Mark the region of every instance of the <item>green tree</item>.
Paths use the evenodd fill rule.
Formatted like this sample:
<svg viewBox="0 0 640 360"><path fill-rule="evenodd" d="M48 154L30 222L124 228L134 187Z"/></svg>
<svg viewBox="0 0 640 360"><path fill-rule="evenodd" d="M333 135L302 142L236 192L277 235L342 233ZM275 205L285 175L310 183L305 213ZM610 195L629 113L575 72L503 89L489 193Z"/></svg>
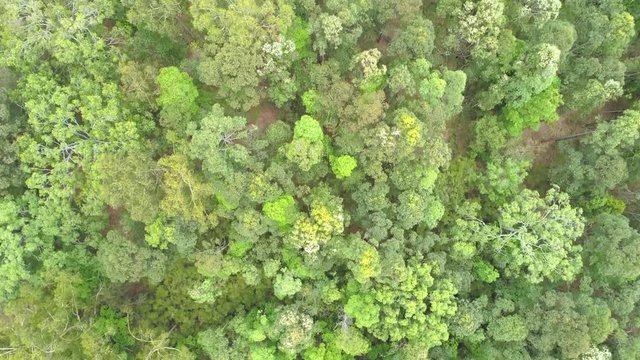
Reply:
<svg viewBox="0 0 640 360"><path fill-rule="evenodd" d="M154 163L148 154L141 152L127 155L101 154L95 161L92 169L97 182L98 191L105 203L114 208L124 207L131 215L132 219L146 223L153 222L157 213L160 199L159 188L159 174Z"/></svg>
<svg viewBox="0 0 640 360"><path fill-rule="evenodd" d="M416 16L403 28L394 36L389 45L388 52L390 56L407 59L424 58L429 56L434 48L435 32L433 25L431 21L420 16Z"/></svg>
<svg viewBox="0 0 640 360"><path fill-rule="evenodd" d="M567 62L561 72L563 80L563 92L565 101L568 107L581 112L587 113L601 106L607 101L621 96L624 83L624 66L619 60L635 33L633 16L626 12L622 1L615 0L604 5L590 3L583 0L573 0L567 2L562 8L565 13L565 17L572 21L575 27L576 40L574 48L567 57Z"/></svg>
<svg viewBox="0 0 640 360"><path fill-rule="evenodd" d="M7 199L0 203L0 243L0 270L0 302L4 302L12 296L20 283L28 278L30 274L26 266L25 261L31 251L33 253L33 245L21 246L23 242L23 235L19 234L23 223L18 217L19 210L18 205L14 202Z"/></svg>
<svg viewBox="0 0 640 360"><path fill-rule="evenodd" d="M557 111L558 107L563 104L559 89L559 81L555 80L548 88L537 94L531 96L529 100L520 106L510 103L503 109L503 116L509 136L517 136L521 135L523 130L529 128L537 131L542 122L552 123L559 119Z"/></svg>
<svg viewBox="0 0 640 360"><path fill-rule="evenodd" d="M496 319L488 324L488 333L494 340L503 342L514 341L524 341L527 337L528 331L525 319L517 315L511 315Z"/></svg>
<svg viewBox="0 0 640 360"><path fill-rule="evenodd" d="M189 10L193 20L193 27L205 34L205 41L202 47L203 58L198 65L198 78L206 84L217 88L217 95L233 108L247 110L259 103L262 93L258 91L260 82L268 75L266 69L272 62L277 64L279 60L272 56L272 52L264 50L266 45L280 42L282 34L286 34L294 19L294 15L291 5L281 1L272 1L260 2L252 0L244 0L228 7L209 0L192 1ZM287 62L279 63L286 66Z"/></svg>
<svg viewBox="0 0 640 360"><path fill-rule="evenodd" d="M184 25L178 17L186 8L186 4L181 0L126 0L122 3L128 7L127 18L130 22L142 28L144 28L172 37L177 37L185 32Z"/></svg>
<svg viewBox="0 0 640 360"><path fill-rule="evenodd" d="M202 161L202 168L208 174L221 176L223 178L237 168L241 169L247 166L249 162L249 151L239 143L247 137L246 124L246 119L238 116L225 116L222 107L216 103L207 115L200 122L199 128L192 132L191 140L189 147L191 157Z"/></svg>
<svg viewBox="0 0 640 360"><path fill-rule="evenodd" d="M498 49L498 37L505 21L504 14L504 3L500 0L477 0L471 1L449 0L438 3L437 11L438 15L450 17L452 24L450 37L448 39L450 46L454 46L457 50L464 53L469 52L474 56L481 58L486 57Z"/></svg>
<svg viewBox="0 0 640 360"><path fill-rule="evenodd" d="M298 209L297 211L296 203L292 196L288 195L283 195L273 201L267 202L263 205L263 212L265 216L274 221L282 228L286 228L294 223L297 217Z"/></svg>
<svg viewBox="0 0 640 360"><path fill-rule="evenodd" d="M480 100L480 107L484 110L490 110L503 101L513 107L523 107L527 105L531 106L530 102L533 96L540 94L551 86L556 77L558 69L560 57L560 51L556 46L549 44L538 44L525 49L520 56L514 58L508 71L512 76L502 76L494 83L490 85L487 94L481 95ZM552 94L544 94L548 97ZM540 101L538 98L532 101Z"/></svg>
<svg viewBox="0 0 640 360"><path fill-rule="evenodd" d="M487 195L488 199L495 204L502 204L513 198L519 191L524 180L527 175L530 164L525 161L519 161L509 158L505 159L496 159L491 161L486 164L486 173L482 174L478 180L478 189L482 194Z"/></svg>
<svg viewBox="0 0 640 360"><path fill-rule="evenodd" d="M136 244L130 240L122 233L115 231L110 231L105 238L100 241L97 245L97 260L100 264L106 276L112 281L117 283L134 282L146 278L152 283L156 284L160 282L164 275L166 256L157 250L151 250L147 248Z"/></svg>
<svg viewBox="0 0 640 360"><path fill-rule="evenodd" d="M379 320L380 307L375 303L373 294L367 294L361 295L357 294L350 297L344 307L345 314L351 318L355 319L355 325L360 328L369 328L376 324Z"/></svg>
<svg viewBox="0 0 640 360"><path fill-rule="evenodd" d="M335 340L337 346L345 353L352 356L362 355L368 352L370 348L370 344L368 340L364 337L360 331L355 328L351 327L347 327L336 331Z"/></svg>
<svg viewBox="0 0 640 360"><path fill-rule="evenodd" d="M352 171L357 167L357 162L352 156L348 155L343 155L339 156L330 158L331 168L333 172L336 176L336 178L341 179L351 176Z"/></svg>
<svg viewBox="0 0 640 360"><path fill-rule="evenodd" d="M566 148L565 160L561 167L556 167L552 173L552 178L572 193L577 195L589 192L595 195L602 195L608 190L613 189L628 180L636 165L635 156L638 140L640 136L640 112L633 110L626 110L623 114L613 121L599 124L593 132L581 140L578 149Z"/></svg>
<svg viewBox="0 0 640 360"><path fill-rule="evenodd" d="M584 221L581 215L581 209L574 208L570 205L569 196L555 188L551 188L543 199L537 192L524 189L512 202L504 204L499 211L498 223L502 232L492 242L491 247L498 266L503 268L507 276L516 277L523 277L534 283L542 282L543 278L572 280L581 269L580 246L575 244L575 240L582 235L584 228Z"/></svg>
<svg viewBox="0 0 640 360"><path fill-rule="evenodd" d="M292 296L299 292L302 287L302 283L300 279L296 278L289 272L285 272L276 275L274 283L274 294L277 298L282 300L287 297Z"/></svg>
<svg viewBox="0 0 640 360"><path fill-rule="evenodd" d="M169 216L179 216L186 220L193 220L206 227L216 223L215 215L210 210L212 201L213 189L211 185L199 179L198 174L193 171L189 163L187 158L181 155L171 155L162 158L157 162L162 171L162 176L164 196L160 203L161 210Z"/></svg>
<svg viewBox="0 0 640 360"><path fill-rule="evenodd" d="M638 239L640 235L636 230L629 225L629 221L623 216L603 213L596 217L590 227L584 245L585 269L593 278L608 284L616 284L636 280L640 275L638 264L640 260L640 247Z"/></svg>
<svg viewBox="0 0 640 360"><path fill-rule="evenodd" d="M324 138L323 132L318 121L307 115L303 115L296 123L294 130L294 136L292 142L286 146L286 155L288 160L295 163L304 171L309 171L313 165L317 164L321 161L325 151Z"/></svg>
<svg viewBox="0 0 640 360"><path fill-rule="evenodd" d="M162 125L182 135L198 110L198 107L196 103L199 93L190 76L177 68L172 66L161 69L156 80L160 94L156 100L157 104L161 109L161 115Z"/></svg>
<svg viewBox="0 0 640 360"><path fill-rule="evenodd" d="M18 163L19 150L15 141L21 129L24 125L23 120L19 118L11 105L8 92L14 87L14 81L11 72L4 68L0 68L0 152L0 195L4 195L13 188L19 188L23 185L24 177L19 168Z"/></svg>

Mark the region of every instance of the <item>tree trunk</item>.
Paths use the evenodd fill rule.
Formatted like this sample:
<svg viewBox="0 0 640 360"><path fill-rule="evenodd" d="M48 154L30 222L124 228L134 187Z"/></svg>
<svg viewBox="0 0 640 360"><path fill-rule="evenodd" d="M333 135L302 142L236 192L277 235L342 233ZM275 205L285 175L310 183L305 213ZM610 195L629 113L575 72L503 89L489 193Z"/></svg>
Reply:
<svg viewBox="0 0 640 360"><path fill-rule="evenodd" d="M591 134L593 131L594 130L589 130L591 131L588 131L576 134L560 137L556 138L546 139L541 142L549 142L553 141L556 142L560 141L573 139L581 137L587 135Z"/></svg>

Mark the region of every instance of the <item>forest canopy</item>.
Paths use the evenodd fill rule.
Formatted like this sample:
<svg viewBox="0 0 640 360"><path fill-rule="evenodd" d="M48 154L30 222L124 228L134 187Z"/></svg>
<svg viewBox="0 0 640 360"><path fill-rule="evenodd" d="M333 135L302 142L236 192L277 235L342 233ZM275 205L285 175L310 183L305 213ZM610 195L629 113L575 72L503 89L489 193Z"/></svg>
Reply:
<svg viewBox="0 0 640 360"><path fill-rule="evenodd" d="M0 356L10 359L433 360L625 360L640 359L640 19L640 2L631 0L0 0Z"/></svg>

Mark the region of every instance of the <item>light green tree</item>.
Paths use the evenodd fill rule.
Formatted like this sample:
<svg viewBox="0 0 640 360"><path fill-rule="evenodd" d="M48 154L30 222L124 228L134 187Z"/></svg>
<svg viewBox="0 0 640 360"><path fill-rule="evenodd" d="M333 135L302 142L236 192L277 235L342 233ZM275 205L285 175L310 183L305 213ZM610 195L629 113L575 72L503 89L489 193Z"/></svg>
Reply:
<svg viewBox="0 0 640 360"><path fill-rule="evenodd" d="M198 90L189 75L174 66L161 68L156 80L160 94L156 101L161 110L160 114L163 126L180 134L184 134L190 122L198 111L198 107L196 101L199 95Z"/></svg>
<svg viewBox="0 0 640 360"><path fill-rule="evenodd" d="M352 171L357 167L357 163L356 159L349 155L342 155L340 156L330 157L331 168L333 172L336 176L336 178L341 179L351 176Z"/></svg>
<svg viewBox="0 0 640 360"><path fill-rule="evenodd" d="M283 195L273 201L267 202L263 205L263 213L270 219L276 222L281 228L285 228L293 224L297 217L298 212L295 201L291 195Z"/></svg>
<svg viewBox="0 0 640 360"><path fill-rule="evenodd" d="M325 153L324 137L322 129L318 121L307 115L303 115L296 123L294 130L294 136L292 142L286 145L286 153L287 159L296 164L304 171L310 170L312 166L319 163L322 159Z"/></svg>

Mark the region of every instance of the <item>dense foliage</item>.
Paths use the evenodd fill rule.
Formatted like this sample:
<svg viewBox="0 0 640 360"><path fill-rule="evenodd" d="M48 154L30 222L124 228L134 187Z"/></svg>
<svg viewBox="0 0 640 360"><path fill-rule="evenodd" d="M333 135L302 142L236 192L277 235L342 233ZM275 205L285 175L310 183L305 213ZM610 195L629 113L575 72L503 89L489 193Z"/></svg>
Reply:
<svg viewBox="0 0 640 360"><path fill-rule="evenodd" d="M631 0L0 0L0 356L15 359L217 359L225 360L472 359L481 360L640 359L640 24L640 4Z"/></svg>

